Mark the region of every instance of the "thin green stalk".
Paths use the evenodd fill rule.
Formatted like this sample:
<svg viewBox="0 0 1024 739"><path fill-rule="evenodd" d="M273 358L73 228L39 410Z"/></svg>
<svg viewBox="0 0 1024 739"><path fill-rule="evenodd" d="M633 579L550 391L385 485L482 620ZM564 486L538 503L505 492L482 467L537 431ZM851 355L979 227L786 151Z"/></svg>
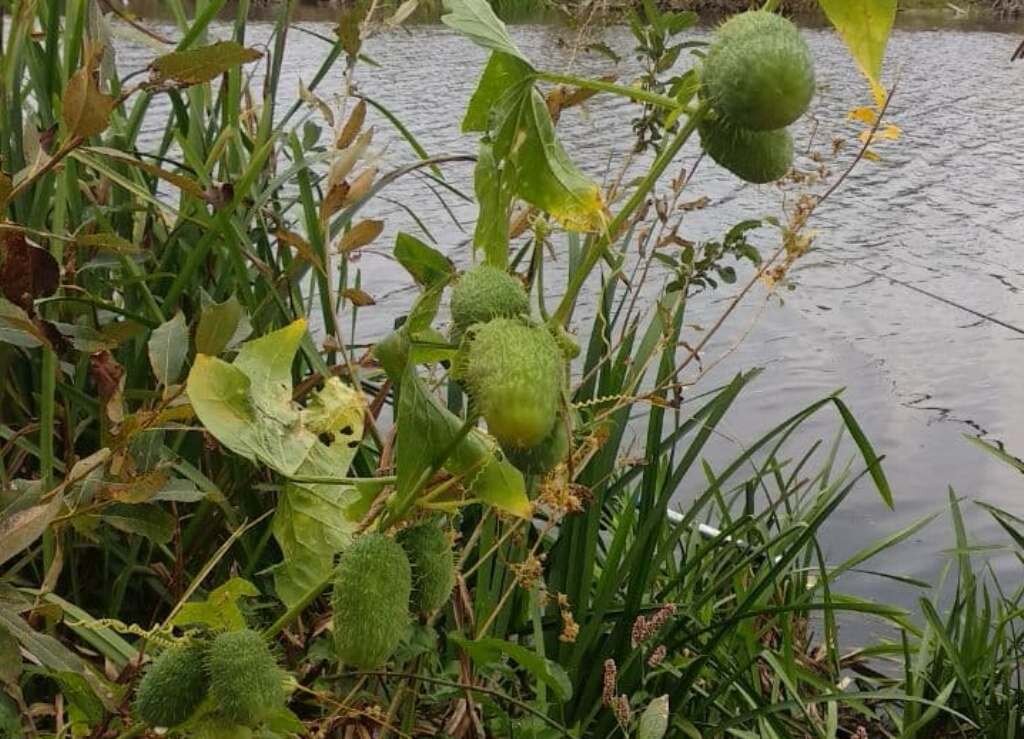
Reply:
<svg viewBox="0 0 1024 739"><path fill-rule="evenodd" d="M686 124L662 152L638 187L636 188L628 201L613 219L604 233L595 240L584 253L579 268L570 274L566 291L551 320L558 324L566 324L573 310L577 298L591 272L600 260L621 228L645 200L667 168L695 131L710 107L704 102L689 118Z"/></svg>
<svg viewBox="0 0 1024 739"><path fill-rule="evenodd" d="M635 101L647 103L672 110L677 110L681 107L679 101L672 97L651 92L641 88L623 85L571 75L544 71L538 71L535 75L537 79L557 84L571 85L579 88L601 92L606 92L629 98Z"/></svg>

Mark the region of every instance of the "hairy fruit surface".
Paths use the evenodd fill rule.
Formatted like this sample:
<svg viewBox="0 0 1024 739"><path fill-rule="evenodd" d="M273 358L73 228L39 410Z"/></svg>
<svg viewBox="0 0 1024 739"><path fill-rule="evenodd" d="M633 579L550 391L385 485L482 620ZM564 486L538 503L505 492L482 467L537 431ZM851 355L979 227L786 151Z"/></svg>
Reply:
<svg viewBox="0 0 1024 739"><path fill-rule="evenodd" d="M815 91L813 61L809 48L792 22L774 13L765 11L749 11L732 17L719 28L705 58L702 78L704 95L722 115L734 125L748 129L762 131L780 129L794 122L806 112Z"/></svg>
<svg viewBox="0 0 1024 739"><path fill-rule="evenodd" d="M479 264L466 271L457 281L452 291L450 308L452 319L456 332L460 334L474 324L487 322L496 318L508 318L527 314L529 310L528 296L522 285L517 279L501 269L485 264Z"/></svg>
<svg viewBox="0 0 1024 739"><path fill-rule="evenodd" d="M785 129L770 131L756 131L740 128L720 119L704 121L698 129L704 150L715 162L746 182L760 184L772 182L785 176L792 166L794 154L794 145L789 132Z"/></svg>
<svg viewBox="0 0 1024 739"><path fill-rule="evenodd" d="M208 677L205 668L205 645L192 644L168 648L158 656L146 671L138 687L135 703L136 714L149 725L156 727L172 727L184 722L192 715L205 698L209 685Z"/></svg>
<svg viewBox="0 0 1024 739"><path fill-rule="evenodd" d="M412 578L410 562L405 550L396 541L381 534L367 534L358 538L342 553L335 577L333 595L335 648L341 661L358 669L370 669L383 665L397 648L408 626Z"/></svg>
<svg viewBox="0 0 1024 739"><path fill-rule="evenodd" d="M443 607L450 597L455 581L455 562L451 544L446 534L435 522L424 522L405 529L396 536L396 540L406 552L411 566L412 581L411 607L414 612L429 613Z"/></svg>
<svg viewBox="0 0 1024 739"><path fill-rule="evenodd" d="M219 634L210 645L206 660L206 666L210 681L210 693L217 705L220 714L230 722L245 726L255 725L285 704L282 670L278 666L269 646L258 632L248 629Z"/></svg>

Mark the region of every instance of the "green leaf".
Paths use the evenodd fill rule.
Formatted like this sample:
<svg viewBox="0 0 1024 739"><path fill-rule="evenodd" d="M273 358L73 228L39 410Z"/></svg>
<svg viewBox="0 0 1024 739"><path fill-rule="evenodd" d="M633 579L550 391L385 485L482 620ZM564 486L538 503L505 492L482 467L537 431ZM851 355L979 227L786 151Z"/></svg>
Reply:
<svg viewBox="0 0 1024 739"><path fill-rule="evenodd" d="M524 85L529 85L534 70L525 62L514 56L496 52L491 55L468 105L462 124L462 132L484 132L491 128L493 112L504 96Z"/></svg>
<svg viewBox="0 0 1024 739"><path fill-rule="evenodd" d="M0 627L0 685L16 683L22 671L22 661L17 640L13 636L6 628Z"/></svg>
<svg viewBox="0 0 1024 739"><path fill-rule="evenodd" d="M167 54L156 59L151 66L155 83L162 83L171 81L181 85L193 85L207 82L237 66L263 58L262 54L254 49L246 48L233 41L223 41L208 46Z"/></svg>
<svg viewBox="0 0 1024 739"><path fill-rule="evenodd" d="M211 592L206 600L185 603L168 625L182 626L205 625L213 629L238 630L246 627L245 619L237 603L242 597L257 597L261 593L251 582L235 576Z"/></svg>
<svg viewBox="0 0 1024 739"><path fill-rule="evenodd" d="M283 487L272 525L274 536L282 551L283 560L273 571L276 592L288 607L298 603L306 592L330 573L336 554L348 545L359 521L361 493L354 484L289 483ZM295 475L300 478L344 478L349 471L363 434L365 408L360 393L332 376L312 401L303 416L307 426L331 440L329 444L317 440Z"/></svg>
<svg viewBox="0 0 1024 739"><path fill-rule="evenodd" d="M113 711L117 710L120 699L103 679L91 670L87 663L52 636L40 633L31 628L18 614L4 605L0 605L0 628L6 629L35 661L51 673L71 673L81 676L107 709Z"/></svg>
<svg viewBox="0 0 1024 739"><path fill-rule="evenodd" d="M41 330L23 309L17 305L5 299L0 296L0 342L24 348L36 348L42 346L49 346L50 342Z"/></svg>
<svg viewBox="0 0 1024 739"><path fill-rule="evenodd" d="M599 188L576 168L556 137L553 123L544 99L532 86L523 84L513 89L500 103L499 124L494 136L494 153L497 161L506 163L506 176L515 195L555 217L565 228L575 231L599 231L606 226L605 208Z"/></svg>
<svg viewBox="0 0 1024 739"><path fill-rule="evenodd" d="M195 337L196 351L207 355L216 356L247 338L252 333L252 327L247 315L234 294L229 299L219 304L211 301L203 305Z"/></svg>
<svg viewBox="0 0 1024 739"><path fill-rule="evenodd" d="M89 726L94 726L103 720L105 713L103 704L95 694L88 682L83 676L74 672L54 672L53 676L59 684L63 695L68 702L81 713L82 717Z"/></svg>
<svg viewBox="0 0 1024 739"><path fill-rule="evenodd" d="M175 525L175 519L171 514L154 504L113 504L103 509L100 518L106 523L121 531L131 534L140 535L160 544L167 544L173 536Z"/></svg>
<svg viewBox="0 0 1024 739"><path fill-rule="evenodd" d="M397 486L399 498L413 494L418 483L431 467L438 463L453 474L464 476L466 486L473 495L513 515L525 518L531 514L531 506L525 491L525 482L521 473L498 453L496 443L477 429L472 429L457 445L446 460L439 459L451 446L463 425L463 420L446 409L426 390L411 364L406 369L402 380L398 414Z"/></svg>
<svg viewBox="0 0 1024 739"><path fill-rule="evenodd" d="M294 474L316 442L316 436L302 425L299 411L292 402L291 365L306 330L305 320L299 320L286 327L244 344L233 365L202 353L198 355L188 378L187 393L198 418L219 441L234 452L253 461L257 460L286 475Z"/></svg>
<svg viewBox="0 0 1024 739"><path fill-rule="evenodd" d="M515 45L508 33L505 25L495 14L488 0L445 0L444 7L447 12L441 19L444 24L467 36L475 43L486 48L516 57L529 64Z"/></svg>
<svg viewBox="0 0 1024 739"><path fill-rule="evenodd" d="M474 662L481 666L487 666L499 663L507 656L551 689L556 699L561 702L568 701L572 696L572 684L563 668L558 664L518 644L495 638L470 640L454 632L449 634L449 638L467 653Z"/></svg>
<svg viewBox="0 0 1024 739"><path fill-rule="evenodd" d="M430 287L440 282L446 282L453 276L455 269L451 261L440 252L411 235L400 231L396 237L394 256L398 261L410 274L417 283L425 287Z"/></svg>
<svg viewBox="0 0 1024 739"><path fill-rule="evenodd" d="M505 178L495 159L492 145L482 142L479 149L479 153L474 175L474 188L479 207L479 212L473 240L474 247L484 251L486 263L501 269L506 269L508 260L509 224L512 196Z"/></svg>
<svg viewBox="0 0 1024 739"><path fill-rule="evenodd" d="M173 318L153 330L147 346L150 362L157 380L163 385L168 386L174 384L180 376L189 348L189 338L188 327L182 312L178 311Z"/></svg>
<svg viewBox="0 0 1024 739"><path fill-rule="evenodd" d="M669 712L669 695L663 695L651 700L641 716L637 733L637 739L663 739L667 731Z"/></svg>
<svg viewBox="0 0 1024 739"><path fill-rule="evenodd" d="M819 0L819 4L846 44L861 71L869 80L877 98L880 94L884 100L884 91L880 81L886 46L893 26L897 9L897 0Z"/></svg>

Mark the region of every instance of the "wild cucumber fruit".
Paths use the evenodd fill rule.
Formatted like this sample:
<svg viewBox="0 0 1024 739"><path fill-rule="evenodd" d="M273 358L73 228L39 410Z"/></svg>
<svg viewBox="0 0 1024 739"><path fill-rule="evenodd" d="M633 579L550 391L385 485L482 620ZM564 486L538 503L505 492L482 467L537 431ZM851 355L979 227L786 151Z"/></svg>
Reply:
<svg viewBox="0 0 1024 739"><path fill-rule="evenodd" d="M173 727L187 720L195 711L206 696L209 684L204 662L206 646L197 642L187 645L168 648L158 656L146 671L138 687L135 702L135 710L138 716L149 725L157 727Z"/></svg>
<svg viewBox="0 0 1024 739"><path fill-rule="evenodd" d="M411 610L420 613L430 613L444 606L451 594L455 581L455 563L451 543L447 536L437 524L432 522L424 522L405 529L396 536L396 540L405 551L411 566L412 579Z"/></svg>
<svg viewBox="0 0 1024 739"><path fill-rule="evenodd" d="M460 373L478 410L487 423L489 432L504 446L527 450L542 442L554 425L563 385L564 358L549 330L515 319L497 319L487 323L476 325L463 343Z"/></svg>
<svg viewBox="0 0 1024 739"><path fill-rule="evenodd" d="M249 629L220 633L210 645L206 659L206 667L210 682L210 692L221 716L229 722L243 726L253 726L284 705L283 673L266 642L259 633Z"/></svg>
<svg viewBox="0 0 1024 739"><path fill-rule="evenodd" d="M568 426L562 417L558 417L552 430L542 442L534 447L527 449L518 449L514 447L503 447L506 456L512 464L524 473L535 475L542 475L552 470L568 456L571 444Z"/></svg>
<svg viewBox="0 0 1024 739"><path fill-rule="evenodd" d="M737 127L721 119L704 121L698 128L702 145L707 154L717 163L745 181L757 184L762 184L778 180L788 172L793 163L794 149L792 138L786 129L770 131L754 131Z"/></svg>
<svg viewBox="0 0 1024 739"><path fill-rule="evenodd" d="M358 669L370 669L383 665L397 648L408 626L412 577L409 559L402 547L392 539L380 534L368 534L358 538L342 553L335 577L333 595L335 648L341 661Z"/></svg>
<svg viewBox="0 0 1024 739"><path fill-rule="evenodd" d="M484 323L496 318L503 317L507 318L527 314L529 310L528 296L522 285L517 279L501 269L485 264L479 264L466 271L458 280L453 288L450 305L452 320L458 335L475 323Z"/></svg>
<svg viewBox="0 0 1024 739"><path fill-rule="evenodd" d="M733 16L719 28L705 58L702 79L704 95L730 123L743 128L762 131L780 129L795 121L806 112L815 90L813 62L809 48L792 22L774 13L765 11L750 11Z"/></svg>
<svg viewBox="0 0 1024 739"><path fill-rule="evenodd" d="M581 348L575 336L571 334L560 324L553 326L549 324L548 327L551 333L563 355L568 360L572 360L579 356L581 352Z"/></svg>

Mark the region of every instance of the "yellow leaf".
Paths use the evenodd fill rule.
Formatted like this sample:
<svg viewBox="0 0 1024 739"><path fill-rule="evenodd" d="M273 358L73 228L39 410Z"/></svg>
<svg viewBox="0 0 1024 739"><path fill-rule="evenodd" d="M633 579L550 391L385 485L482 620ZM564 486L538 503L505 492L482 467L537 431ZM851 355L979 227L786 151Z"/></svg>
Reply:
<svg viewBox="0 0 1024 739"><path fill-rule="evenodd" d="M299 96L305 103L318 110L324 118L328 125L333 128L335 124L335 120L333 112L327 104L320 98L313 93L300 78L299 85Z"/></svg>
<svg viewBox="0 0 1024 739"><path fill-rule="evenodd" d="M85 139L103 132L109 126L109 117L115 106L115 98L99 91L94 71L87 63L71 77L63 94L62 115L67 135Z"/></svg>
<svg viewBox="0 0 1024 739"><path fill-rule="evenodd" d="M347 253L363 247L371 243L379 236L383 229L384 222L377 220L363 220L354 226L343 236L338 245L338 251L342 253Z"/></svg>
<svg viewBox="0 0 1024 739"><path fill-rule="evenodd" d="M861 122L872 127L878 119L878 111L873 107L865 106L851 110L848 114L849 119Z"/></svg>
<svg viewBox="0 0 1024 739"><path fill-rule="evenodd" d="M897 0L819 0L820 5L845 42L858 66L869 81L877 103L881 105L886 97L880 81L885 50L894 23L897 7Z"/></svg>

